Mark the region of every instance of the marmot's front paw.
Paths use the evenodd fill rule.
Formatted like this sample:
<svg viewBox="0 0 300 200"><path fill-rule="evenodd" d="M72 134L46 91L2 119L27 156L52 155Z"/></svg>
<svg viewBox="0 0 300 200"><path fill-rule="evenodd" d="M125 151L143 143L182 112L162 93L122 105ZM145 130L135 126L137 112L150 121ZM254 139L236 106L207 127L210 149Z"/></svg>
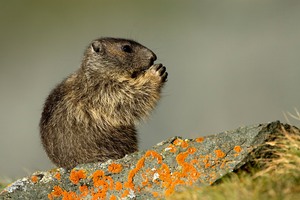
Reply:
<svg viewBox="0 0 300 200"><path fill-rule="evenodd" d="M167 81L168 73L166 71L166 67L161 64L153 64L155 65L151 66L149 70L154 74L157 76L159 76L161 78L162 82L166 82Z"/></svg>

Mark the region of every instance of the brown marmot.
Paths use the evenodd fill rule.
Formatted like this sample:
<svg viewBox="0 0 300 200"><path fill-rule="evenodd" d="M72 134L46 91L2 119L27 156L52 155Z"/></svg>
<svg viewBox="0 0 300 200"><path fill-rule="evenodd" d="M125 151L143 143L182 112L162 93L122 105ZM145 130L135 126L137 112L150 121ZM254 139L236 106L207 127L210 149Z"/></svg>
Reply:
<svg viewBox="0 0 300 200"><path fill-rule="evenodd" d="M161 64L153 64L157 57L153 52L144 46L134 41L125 39L113 38L101 38L92 41L85 52L81 67L55 87L46 100L40 122L40 132L41 140L46 152L53 163L60 167L69 169L74 167L78 164L98 161L103 162L109 159L117 159L138 150L138 145L137 135L135 124L139 120L146 117L155 106L160 98L160 94L162 87L166 81L168 74L165 67Z"/></svg>

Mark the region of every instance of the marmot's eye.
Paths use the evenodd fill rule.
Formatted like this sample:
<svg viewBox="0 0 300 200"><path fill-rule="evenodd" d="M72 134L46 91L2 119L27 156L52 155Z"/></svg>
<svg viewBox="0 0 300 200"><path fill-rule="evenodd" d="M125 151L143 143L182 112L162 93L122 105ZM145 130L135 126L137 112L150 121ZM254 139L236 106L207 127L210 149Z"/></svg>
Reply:
<svg viewBox="0 0 300 200"><path fill-rule="evenodd" d="M127 53L132 53L132 49L131 46L127 45L123 45L125 46L122 46L122 51L126 52Z"/></svg>

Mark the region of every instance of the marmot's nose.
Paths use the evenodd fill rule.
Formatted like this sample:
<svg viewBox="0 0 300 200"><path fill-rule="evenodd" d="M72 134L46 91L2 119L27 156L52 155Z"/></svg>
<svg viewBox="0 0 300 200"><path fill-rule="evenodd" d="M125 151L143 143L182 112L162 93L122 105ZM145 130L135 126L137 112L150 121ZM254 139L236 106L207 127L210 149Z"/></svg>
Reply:
<svg viewBox="0 0 300 200"><path fill-rule="evenodd" d="M152 52L151 51L150 61L152 65L157 58L157 56Z"/></svg>
<svg viewBox="0 0 300 200"><path fill-rule="evenodd" d="M151 58L154 62L157 58L157 57L152 51L152 56Z"/></svg>

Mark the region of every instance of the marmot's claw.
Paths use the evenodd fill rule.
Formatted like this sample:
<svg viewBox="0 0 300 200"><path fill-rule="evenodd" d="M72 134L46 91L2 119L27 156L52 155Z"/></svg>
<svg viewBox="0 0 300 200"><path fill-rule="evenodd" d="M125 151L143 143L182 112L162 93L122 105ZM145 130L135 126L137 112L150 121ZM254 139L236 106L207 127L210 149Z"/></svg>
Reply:
<svg viewBox="0 0 300 200"><path fill-rule="evenodd" d="M168 73L166 71L162 76L162 80L163 82L167 82Z"/></svg>
<svg viewBox="0 0 300 200"><path fill-rule="evenodd" d="M166 71L166 67L164 66L159 69L160 76L162 76Z"/></svg>
<svg viewBox="0 0 300 200"><path fill-rule="evenodd" d="M164 66L161 64L155 64L151 67L156 71L157 71L162 67Z"/></svg>
<svg viewBox="0 0 300 200"><path fill-rule="evenodd" d="M167 81L168 72L167 74L166 69L166 67L161 64L156 64L152 66L152 69L156 72L154 73L158 73L158 74L161 78L163 82Z"/></svg>

